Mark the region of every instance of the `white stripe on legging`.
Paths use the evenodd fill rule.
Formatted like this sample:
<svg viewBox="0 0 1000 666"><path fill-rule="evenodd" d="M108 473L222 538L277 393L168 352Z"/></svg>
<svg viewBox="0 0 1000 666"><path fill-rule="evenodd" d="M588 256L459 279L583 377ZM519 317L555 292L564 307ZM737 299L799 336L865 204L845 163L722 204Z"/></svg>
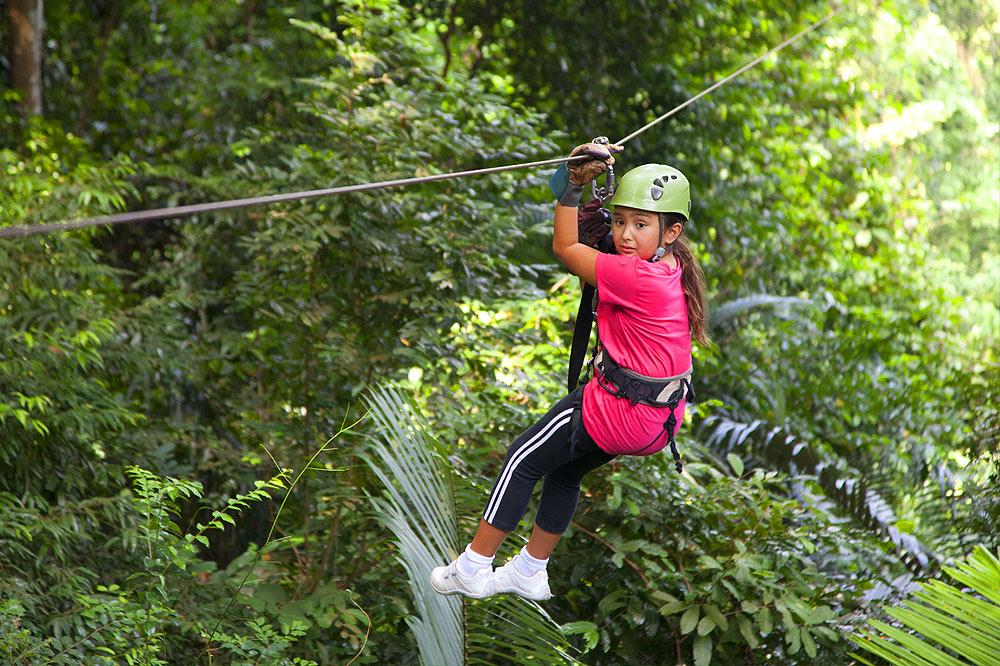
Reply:
<svg viewBox="0 0 1000 666"><path fill-rule="evenodd" d="M504 494L515 469L526 457L543 444L560 428L572 419L573 407L556 415L553 420L524 444L514 455L501 474L497 489L487 506L485 518L486 522L492 523L499 508L501 499Z"/></svg>

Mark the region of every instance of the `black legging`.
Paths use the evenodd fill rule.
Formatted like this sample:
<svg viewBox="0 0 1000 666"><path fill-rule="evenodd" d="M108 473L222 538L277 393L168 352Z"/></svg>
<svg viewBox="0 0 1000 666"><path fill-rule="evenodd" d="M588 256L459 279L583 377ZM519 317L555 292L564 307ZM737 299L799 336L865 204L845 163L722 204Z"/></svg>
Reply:
<svg viewBox="0 0 1000 666"><path fill-rule="evenodd" d="M491 493L482 518L494 527L507 532L513 531L525 511L535 484L541 477L545 477L540 503L535 522L541 529L551 533L560 534L566 530L576 509L581 480L586 473L612 460L617 456L602 451L585 431L580 412L583 387L580 387L561 400L533 426L516 438L509 449L501 471Z"/></svg>

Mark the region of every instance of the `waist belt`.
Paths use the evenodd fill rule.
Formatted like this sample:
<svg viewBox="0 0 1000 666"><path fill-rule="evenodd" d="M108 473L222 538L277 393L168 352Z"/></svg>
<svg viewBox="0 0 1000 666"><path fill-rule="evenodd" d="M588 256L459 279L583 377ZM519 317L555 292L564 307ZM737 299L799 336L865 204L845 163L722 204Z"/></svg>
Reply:
<svg viewBox="0 0 1000 666"><path fill-rule="evenodd" d="M614 396L628 400L634 405L639 403L655 407L665 407L670 411L664 426L677 471L681 472L683 468L675 440L674 433L677 423L674 411L682 399L693 400L695 395L690 382L692 369L671 377L652 377L638 373L618 364L607 352L603 345L599 343L592 361L595 379L600 387ZM660 436L659 432L648 445L636 453L640 453L653 445Z"/></svg>
<svg viewBox="0 0 1000 666"><path fill-rule="evenodd" d="M690 383L692 368L680 374L662 378L643 375L618 364L602 345L598 349L593 359L595 375L601 387L616 396L630 400L634 404L641 403L656 407L676 407L685 396L685 390L694 398Z"/></svg>

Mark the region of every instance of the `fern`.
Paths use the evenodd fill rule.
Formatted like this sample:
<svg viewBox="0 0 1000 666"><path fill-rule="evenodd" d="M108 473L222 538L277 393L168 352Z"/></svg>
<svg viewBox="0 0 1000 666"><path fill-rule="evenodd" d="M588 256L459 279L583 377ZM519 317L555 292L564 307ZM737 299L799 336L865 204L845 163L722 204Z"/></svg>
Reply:
<svg viewBox="0 0 1000 666"><path fill-rule="evenodd" d="M741 446L747 446L771 468L779 469L793 475L804 474L814 476L827 496L834 500L838 507L857 522L890 542L901 559L912 572L919 574L932 568L939 556L912 535L901 532L896 525L896 516L890 505L865 479L861 473L830 460L807 442L787 432L784 427L771 425L759 419L744 423L720 414L708 416L701 424L700 431L707 444L724 453L728 453Z"/></svg>
<svg viewBox="0 0 1000 666"><path fill-rule="evenodd" d="M967 560L953 568L945 567L944 571L967 589L962 589L938 580L925 581L910 601L886 609L886 613L902 626L894 626L882 621L870 619L867 627L854 635L859 647L897 666L924 666L928 664L947 666L964 666L970 662L982 666L1000 665L1000 560L980 545ZM859 656L853 655L866 664L872 664Z"/></svg>

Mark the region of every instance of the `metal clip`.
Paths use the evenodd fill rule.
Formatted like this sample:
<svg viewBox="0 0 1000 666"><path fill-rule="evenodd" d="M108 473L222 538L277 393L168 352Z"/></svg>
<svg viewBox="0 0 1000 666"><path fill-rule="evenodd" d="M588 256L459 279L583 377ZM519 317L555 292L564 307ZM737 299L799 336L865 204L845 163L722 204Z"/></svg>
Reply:
<svg viewBox="0 0 1000 666"><path fill-rule="evenodd" d="M615 176L613 166L609 165L605 172L605 182L604 186L598 187L596 179L592 181L592 195L599 200L603 206L604 202L611 198L615 191ZM608 145L610 143L608 136L600 136L593 139L592 143Z"/></svg>

